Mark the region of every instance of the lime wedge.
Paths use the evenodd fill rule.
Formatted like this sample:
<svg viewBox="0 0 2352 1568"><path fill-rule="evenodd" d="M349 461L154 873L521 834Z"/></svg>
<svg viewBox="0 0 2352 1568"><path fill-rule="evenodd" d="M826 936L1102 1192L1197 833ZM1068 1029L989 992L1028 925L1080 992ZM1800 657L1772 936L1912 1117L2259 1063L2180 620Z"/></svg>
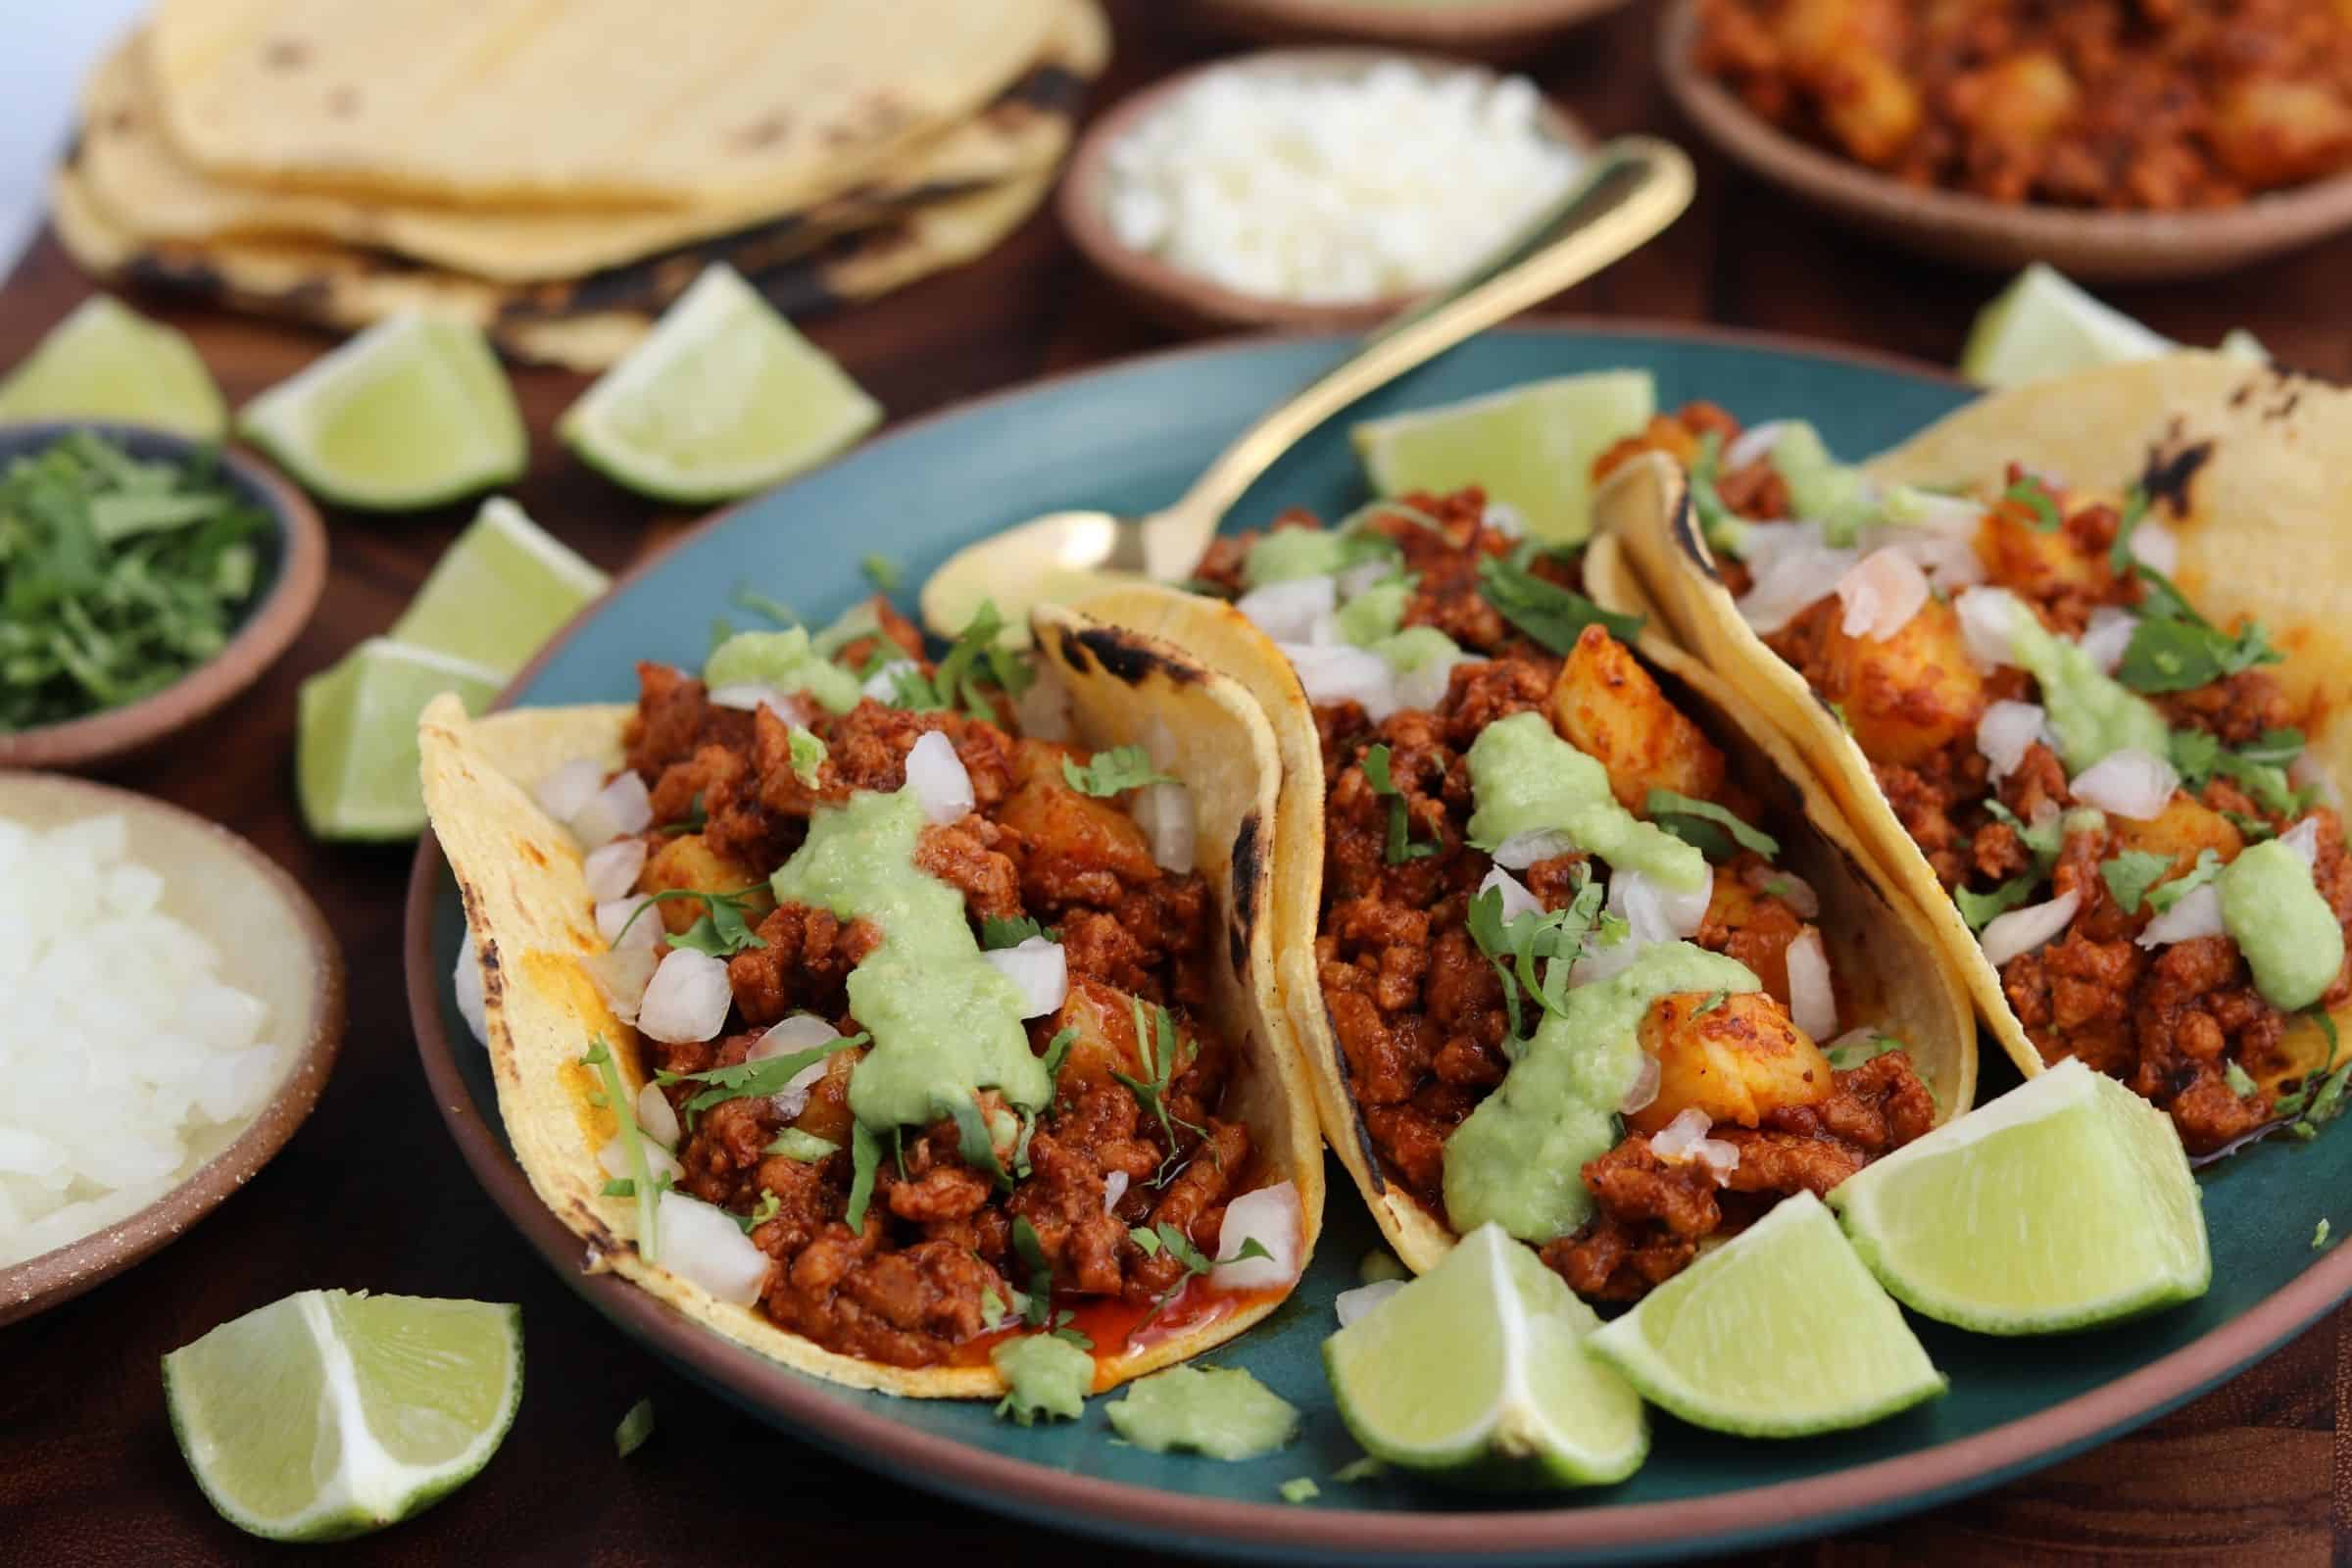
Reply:
<svg viewBox="0 0 2352 1568"><path fill-rule="evenodd" d="M1860 1255L1891 1293L1924 1315L1981 1333L2011 1335L2061 1332L2094 1326L2200 1297L2210 1285L2211 1263L2198 1190L2171 1118L2121 1084L2071 1059L1855 1174L1829 1198Z"/></svg>
<svg viewBox="0 0 2352 1568"><path fill-rule="evenodd" d="M1375 489L1387 497L1417 491L1443 493L1478 483L1491 499L1516 510L1531 536L1556 545L1582 541L1591 530L1592 464L1606 448L1643 428L1655 411L1655 381L1647 371L1614 370L1540 381L1468 401L1355 424L1349 433Z"/></svg>
<svg viewBox="0 0 2352 1568"><path fill-rule="evenodd" d="M2006 289L1979 313L1957 366L1962 376L1991 387L2006 387L2100 366L2157 357L2179 345L2096 299L2045 263L2030 265Z"/></svg>
<svg viewBox="0 0 2352 1568"><path fill-rule="evenodd" d="M426 821L418 774L420 760L416 724L426 703L443 691L456 691L471 713L481 712L503 684L500 671L381 637L364 640L341 662L305 681L299 691L296 760L298 800L312 834L325 840L397 840L416 836Z"/></svg>
<svg viewBox="0 0 2352 1568"><path fill-rule="evenodd" d="M158 428L200 440L217 441L226 434L227 415L222 397L189 340L178 330L146 319L107 295L92 296L49 331L0 385L0 421L54 419L104 419Z"/></svg>
<svg viewBox="0 0 2352 1568"><path fill-rule="evenodd" d="M362 510L410 511L436 506L520 476L527 464L527 437L511 386L481 331L465 321L404 314L370 328L247 405L238 415L237 431L287 468L312 492L335 504Z"/></svg>
<svg viewBox="0 0 2352 1568"><path fill-rule="evenodd" d="M833 362L806 339L730 267L713 263L666 312L649 336L584 393L562 416L557 432L584 461L630 490L658 499L691 506L730 498L777 484L844 450L880 420L882 409Z"/></svg>
<svg viewBox="0 0 2352 1568"><path fill-rule="evenodd" d="M222 1517L250 1534L271 1540L317 1542L357 1536L415 1515L479 1472L505 1437L520 1400L522 1373L520 1310L512 1304L305 1291L230 1321L162 1359L165 1394L173 1432L197 1482Z"/></svg>
<svg viewBox="0 0 2352 1568"><path fill-rule="evenodd" d="M1531 1250L1490 1222L1465 1237L1438 1266L1325 1342L1324 1361L1343 1420L1368 1454L1448 1483L1489 1487L1546 1488L1613 1483L1633 1474L1647 1454L1647 1429L1640 1398L1624 1380L1588 1354L1585 1342L1599 1320Z"/></svg>
<svg viewBox="0 0 2352 1568"><path fill-rule="evenodd" d="M1778 1203L1762 1220L1652 1291L1637 1307L1593 1334L1590 1346L1649 1399L1694 1425L1744 1437L1795 1437L1865 1425L1942 1393L1947 1386L1890 1299L1864 1267L1826 1207L1808 1191Z"/></svg>
<svg viewBox="0 0 2352 1568"><path fill-rule="evenodd" d="M582 606L604 592L611 579L540 527L511 499L495 496L483 503L473 521L437 563L415 599L387 633L392 639L512 675Z"/></svg>

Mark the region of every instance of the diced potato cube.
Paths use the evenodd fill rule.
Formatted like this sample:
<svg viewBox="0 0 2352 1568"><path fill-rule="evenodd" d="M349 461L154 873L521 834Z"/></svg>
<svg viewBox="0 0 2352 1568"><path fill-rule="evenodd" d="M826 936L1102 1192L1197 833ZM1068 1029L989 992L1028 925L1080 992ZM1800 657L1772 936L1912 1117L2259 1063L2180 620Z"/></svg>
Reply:
<svg viewBox="0 0 2352 1568"><path fill-rule="evenodd" d="M773 906L766 875L713 849L702 834L688 834L670 838L653 852L640 875L639 888L646 893L679 890L731 893L753 890L743 907L746 923L756 927ZM656 906L668 933L682 934L704 915L707 906L701 899L669 899Z"/></svg>
<svg viewBox="0 0 2352 1568"><path fill-rule="evenodd" d="M1553 724L1563 738L1604 765L1616 800L1630 809L1640 810L1650 788L1661 788L1696 799L1712 799L1723 784L1726 760L1700 729L1669 702L1652 677L1628 648L1596 624L1585 627L1564 663L1548 700Z"/></svg>
<svg viewBox="0 0 2352 1568"><path fill-rule="evenodd" d="M999 813L1001 823L1019 832L1028 843L1031 860L1062 860L1081 867L1108 867L1124 884L1151 881L1160 875L1144 831L1115 799L1093 798L1072 787L1061 772L1061 760L1078 756L1065 747L1026 740L1018 744L1014 760L1015 789Z"/></svg>
<svg viewBox="0 0 2352 1568"><path fill-rule="evenodd" d="M1731 995L1706 1008L1711 994L1678 993L1656 999L1644 1014L1637 1035L1643 1050L1658 1058L1661 1083L1652 1103L1626 1119L1633 1130L1645 1133L1661 1130L1682 1110L1695 1106L1714 1122L1755 1128L1769 1111L1819 1102L1833 1091L1833 1070L1823 1054L1775 1002L1761 993Z"/></svg>
<svg viewBox="0 0 2352 1568"><path fill-rule="evenodd" d="M2042 532L2032 510L2022 503L2004 502L1989 510L1975 541L1976 551L1992 580L2010 586L2025 599L2045 603L2069 587L2101 597L2113 588L2115 576L2104 552L2083 550L2064 529Z"/></svg>
<svg viewBox="0 0 2352 1568"><path fill-rule="evenodd" d="M2109 818L2117 850L2169 855L2173 861L2166 880L2191 870L2201 850L2212 849L2224 863L2233 859L2244 847L2241 832L2217 811L2178 792L2170 803L2153 819L2133 820L2113 816Z"/></svg>
<svg viewBox="0 0 2352 1568"><path fill-rule="evenodd" d="M1933 598L1889 639L1846 635L1834 609L1822 632L1819 660L1821 696L1840 704L1855 738L1874 762L1896 765L1915 764L1974 729L1986 703L1983 677L1969 661L1956 612L1949 604Z"/></svg>

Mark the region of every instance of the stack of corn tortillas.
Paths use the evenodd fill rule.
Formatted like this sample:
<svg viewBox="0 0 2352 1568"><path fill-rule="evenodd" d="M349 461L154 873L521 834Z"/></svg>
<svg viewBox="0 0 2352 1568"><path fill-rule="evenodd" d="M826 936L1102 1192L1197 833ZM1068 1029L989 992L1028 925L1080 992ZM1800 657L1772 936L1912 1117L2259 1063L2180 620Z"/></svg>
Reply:
<svg viewBox="0 0 2352 1568"><path fill-rule="evenodd" d="M415 308L474 320L514 357L595 370L618 359L711 260L726 260L787 313L869 297L985 252L1036 208L1067 147L1080 98L1107 59L1108 31L1096 0L777 0L752 8L727 0L440 0L385 8L363 0L160 0L147 24L99 66L83 89L81 132L57 177L53 222L67 249L96 273L343 329Z"/></svg>

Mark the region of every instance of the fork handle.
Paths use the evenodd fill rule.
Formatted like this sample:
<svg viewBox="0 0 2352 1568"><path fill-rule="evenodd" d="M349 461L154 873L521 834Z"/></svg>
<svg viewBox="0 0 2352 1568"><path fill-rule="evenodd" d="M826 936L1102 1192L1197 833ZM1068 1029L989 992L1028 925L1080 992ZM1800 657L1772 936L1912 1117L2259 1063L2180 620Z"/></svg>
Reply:
<svg viewBox="0 0 2352 1568"><path fill-rule="evenodd" d="M1656 138L1636 136L1614 139L1597 151L1586 178L1509 246L1474 271L1396 316L1367 336L1351 355L1249 427L1207 467L1179 501L1150 520L1145 541L1146 568L1152 577L1171 581L1189 574L1226 513L1280 457L1331 416L1463 340L1600 271L1667 227L1690 204L1695 187L1692 166L1680 148Z"/></svg>

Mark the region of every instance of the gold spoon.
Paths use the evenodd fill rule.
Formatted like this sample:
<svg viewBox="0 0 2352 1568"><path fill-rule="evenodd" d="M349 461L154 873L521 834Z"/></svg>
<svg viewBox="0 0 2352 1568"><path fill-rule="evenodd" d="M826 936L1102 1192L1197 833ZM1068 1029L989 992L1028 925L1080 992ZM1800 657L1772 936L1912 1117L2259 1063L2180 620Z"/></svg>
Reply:
<svg viewBox="0 0 2352 1568"><path fill-rule="evenodd" d="M985 602L993 600L1019 640L1027 642L1027 612L1035 604L1067 601L1107 582L1140 578L1170 582L1189 576L1228 509L1289 449L1337 412L1476 333L1593 274L1662 231L1688 207L1695 188L1692 167L1681 149L1650 137L1624 137L1598 149L1584 181L1497 256L1450 287L1404 311L1367 337L1354 353L1245 430L1171 507L1136 519L1092 510L1044 514L966 547L932 573L919 595L923 621L934 634L953 639Z"/></svg>

